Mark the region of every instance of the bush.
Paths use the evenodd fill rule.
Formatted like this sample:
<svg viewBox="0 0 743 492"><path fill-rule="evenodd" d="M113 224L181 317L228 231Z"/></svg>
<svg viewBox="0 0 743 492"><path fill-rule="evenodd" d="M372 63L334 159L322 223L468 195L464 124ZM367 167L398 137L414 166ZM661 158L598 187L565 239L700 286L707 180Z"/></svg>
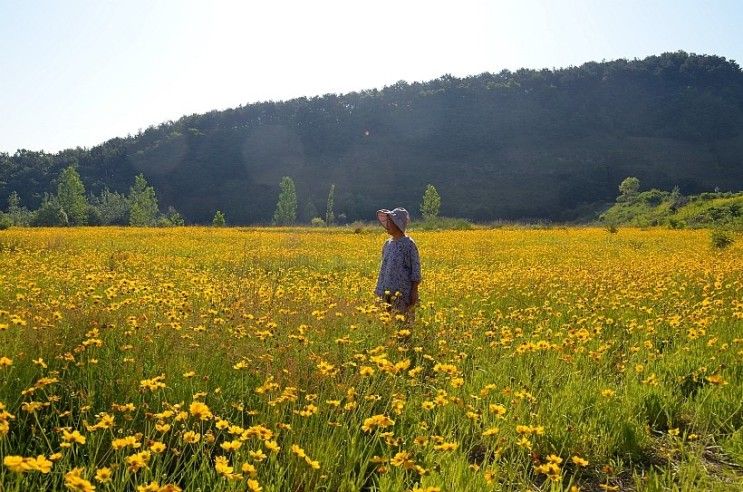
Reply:
<svg viewBox="0 0 743 492"><path fill-rule="evenodd" d="M219 210L217 210L213 218L212 222L212 226L217 227L224 227L226 224L226 219L224 213Z"/></svg>
<svg viewBox="0 0 743 492"><path fill-rule="evenodd" d="M99 209L92 205L88 205L86 213L87 213L87 224L95 226L102 225L103 223L103 218L101 213Z"/></svg>
<svg viewBox="0 0 743 492"><path fill-rule="evenodd" d="M41 206L35 213L31 225L38 226L66 226L70 224L66 213L62 208L56 199L47 197L45 199Z"/></svg>
<svg viewBox="0 0 743 492"><path fill-rule="evenodd" d="M616 234L619 230L617 224L614 222L609 222L611 223L607 223L605 227L606 231L612 234Z"/></svg>
<svg viewBox="0 0 743 492"><path fill-rule="evenodd" d="M712 230L710 235L712 247L716 249L724 249L728 247L734 243L734 239L731 233L727 231L719 229Z"/></svg>
<svg viewBox="0 0 743 492"><path fill-rule="evenodd" d="M668 224L671 229L682 229L686 227L686 225L685 221L675 218L671 217L673 218L669 218Z"/></svg>
<svg viewBox="0 0 743 492"><path fill-rule="evenodd" d="M326 221L319 217L314 217L311 221L311 225L315 227L321 227L326 225Z"/></svg>
<svg viewBox="0 0 743 492"><path fill-rule="evenodd" d="M0 230L5 230L10 228L13 224L13 222L9 216L0 212Z"/></svg>
<svg viewBox="0 0 743 492"><path fill-rule="evenodd" d="M657 206L663 202L669 194L657 189L651 189L651 190L644 192L640 194L639 199L648 205L653 207Z"/></svg>

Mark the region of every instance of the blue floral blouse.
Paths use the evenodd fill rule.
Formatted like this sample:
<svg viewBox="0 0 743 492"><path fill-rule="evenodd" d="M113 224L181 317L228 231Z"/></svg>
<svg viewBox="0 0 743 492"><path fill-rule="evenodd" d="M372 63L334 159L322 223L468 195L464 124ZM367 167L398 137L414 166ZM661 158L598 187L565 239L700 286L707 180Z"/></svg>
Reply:
<svg viewBox="0 0 743 492"><path fill-rule="evenodd" d="M384 297L386 290L393 294L398 291L401 293L401 300L407 307L410 303L411 283L421 281L420 259L417 247L413 239L407 236L397 239L389 238L384 244L382 250L382 260L375 292L377 296Z"/></svg>

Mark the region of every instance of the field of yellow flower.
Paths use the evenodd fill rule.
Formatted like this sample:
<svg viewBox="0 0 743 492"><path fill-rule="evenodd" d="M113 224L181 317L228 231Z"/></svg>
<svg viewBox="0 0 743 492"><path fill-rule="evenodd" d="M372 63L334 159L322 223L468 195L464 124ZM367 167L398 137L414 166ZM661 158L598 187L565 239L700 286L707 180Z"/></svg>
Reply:
<svg viewBox="0 0 743 492"><path fill-rule="evenodd" d="M412 325L391 317L372 297L384 233L310 229L112 228L3 230L0 243L0 490L194 491L613 490L743 490L743 241L723 250L711 249L707 231L564 229L412 232L422 256L421 302Z"/></svg>

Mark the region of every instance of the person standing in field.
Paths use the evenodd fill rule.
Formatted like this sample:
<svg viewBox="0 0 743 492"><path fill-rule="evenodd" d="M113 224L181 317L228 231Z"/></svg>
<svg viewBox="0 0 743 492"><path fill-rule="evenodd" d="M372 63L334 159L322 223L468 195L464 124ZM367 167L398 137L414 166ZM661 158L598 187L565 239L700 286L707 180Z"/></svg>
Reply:
<svg viewBox="0 0 743 492"><path fill-rule="evenodd" d="M405 231L410 221L410 216L406 209L398 207L392 210L382 209L377 211L377 218L390 236L385 242L382 249L382 259L376 287L374 293L385 302L388 310L396 314L403 314L409 322L413 320L412 308L419 302L418 288L421 278L420 260L417 247L412 238L406 235Z"/></svg>

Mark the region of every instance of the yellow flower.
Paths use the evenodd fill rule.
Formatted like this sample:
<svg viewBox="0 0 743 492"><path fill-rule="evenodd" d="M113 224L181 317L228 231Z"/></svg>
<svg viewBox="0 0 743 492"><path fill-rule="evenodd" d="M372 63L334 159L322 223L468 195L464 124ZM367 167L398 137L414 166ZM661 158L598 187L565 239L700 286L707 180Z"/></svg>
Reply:
<svg viewBox="0 0 743 492"><path fill-rule="evenodd" d="M193 431L188 431L183 434L183 438L184 442L188 443L193 444L197 443L200 439L201 437L200 433L197 433Z"/></svg>
<svg viewBox="0 0 743 492"><path fill-rule="evenodd" d="M248 453L250 457L257 461L262 461L266 459L267 457L264 452L260 449L254 451L252 450Z"/></svg>
<svg viewBox="0 0 743 492"><path fill-rule="evenodd" d="M385 415L375 415L364 420L362 427L363 432L370 432L376 428L380 428L383 429L392 426L396 422Z"/></svg>
<svg viewBox="0 0 743 492"><path fill-rule="evenodd" d="M143 451L127 457L125 460L128 466L128 472L135 473L141 469L148 468L148 463L151 456L150 451Z"/></svg>
<svg viewBox="0 0 743 492"><path fill-rule="evenodd" d="M499 432L499 428L497 427L492 427L483 431L482 435L488 437L486 436L491 436L496 434Z"/></svg>
<svg viewBox="0 0 743 492"><path fill-rule="evenodd" d="M490 404L489 407L489 411L494 414L498 417L503 417L506 413L506 409L503 405L499 404Z"/></svg>
<svg viewBox="0 0 743 492"><path fill-rule="evenodd" d="M3 462L4 466L14 473L22 473L30 470L29 469L26 459L20 456L13 455L9 455L4 458Z"/></svg>
<svg viewBox="0 0 743 492"><path fill-rule="evenodd" d="M247 474L252 477L256 476L257 472L256 468L253 464L249 463L244 463L241 468L242 472Z"/></svg>
<svg viewBox="0 0 743 492"><path fill-rule="evenodd" d="M580 467L587 467L589 464L588 460L585 459L577 455L574 455L571 459L572 462L576 465Z"/></svg>
<svg viewBox="0 0 743 492"><path fill-rule="evenodd" d="M75 468L69 472L65 474L65 486L70 490L77 492L91 492L95 491L95 487L87 480L82 477L83 468Z"/></svg>
<svg viewBox="0 0 743 492"><path fill-rule="evenodd" d="M212 418L212 414L208 406L202 402L194 401L189 407L189 411L191 415L200 420L204 421Z"/></svg>
<svg viewBox="0 0 743 492"><path fill-rule="evenodd" d="M76 430L69 432L63 429L63 441L71 443L85 444L86 438L80 434L78 430Z"/></svg>
<svg viewBox="0 0 743 492"><path fill-rule="evenodd" d="M222 442L220 446L224 451L231 452L238 450L241 447L242 443L241 441L237 440L233 440L233 441Z"/></svg>
<svg viewBox="0 0 743 492"><path fill-rule="evenodd" d="M141 447L141 442L134 436L126 436L126 437L114 439L112 442L112 447L115 451L126 447L130 447L134 449Z"/></svg>
<svg viewBox="0 0 743 492"><path fill-rule="evenodd" d="M266 448L270 451L274 453L278 453L281 449L278 445L276 441L265 441L264 444Z"/></svg>
<svg viewBox="0 0 743 492"><path fill-rule="evenodd" d="M157 441L155 441L150 445L149 450L156 454L159 454L165 451L167 447L164 443Z"/></svg>
<svg viewBox="0 0 743 492"><path fill-rule="evenodd" d="M434 449L440 451L453 451L457 449L458 447L458 443L445 442L438 445L434 445Z"/></svg>
<svg viewBox="0 0 743 492"><path fill-rule="evenodd" d="M247 480L247 486L249 491L254 492L260 492L263 490L258 481L252 478Z"/></svg>
<svg viewBox="0 0 743 492"><path fill-rule="evenodd" d="M95 476L95 480L100 483L109 483L112 478L112 469L107 467L97 468Z"/></svg>

